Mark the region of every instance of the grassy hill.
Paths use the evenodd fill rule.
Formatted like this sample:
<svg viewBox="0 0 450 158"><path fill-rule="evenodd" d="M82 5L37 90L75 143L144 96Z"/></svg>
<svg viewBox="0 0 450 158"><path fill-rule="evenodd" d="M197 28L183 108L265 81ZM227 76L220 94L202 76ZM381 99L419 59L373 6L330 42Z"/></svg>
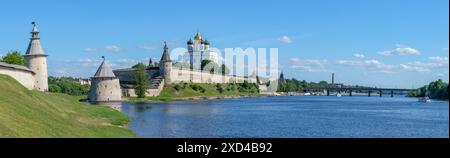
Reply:
<svg viewBox="0 0 450 158"><path fill-rule="evenodd" d="M42 137L46 138L61 137L65 138L80 137L84 138L109 137L136 137L131 131L125 128L126 124L129 122L129 118L125 115L108 107L90 106L84 103L78 102L79 98L62 94L50 94L28 90L11 77L4 75L0 75L0 137Z"/></svg>

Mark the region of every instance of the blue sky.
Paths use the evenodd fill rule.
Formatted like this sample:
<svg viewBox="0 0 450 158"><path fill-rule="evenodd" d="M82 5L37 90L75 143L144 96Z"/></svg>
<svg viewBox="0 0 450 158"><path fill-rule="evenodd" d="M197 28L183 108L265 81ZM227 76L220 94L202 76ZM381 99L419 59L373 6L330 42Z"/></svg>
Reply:
<svg viewBox="0 0 450 158"><path fill-rule="evenodd" d="M49 75L90 77L97 67L101 56L105 55L116 68L125 67L150 58L160 58L163 41L169 41L170 48L185 47L185 43L198 30L212 42L212 46L220 49L241 47L268 48L279 48L279 61L281 69L288 77L311 81L330 80L331 73L335 71L338 82L371 86L408 88L417 87L440 78L448 81L449 0L340 0L299 0L247 1L229 0L220 2L214 1L148 1L128 0L90 1L86 0L70 1L32 0L0 1L0 54L4 54L11 49L25 52L29 39L31 27L30 22L36 21L40 30L43 46L49 57Z"/></svg>

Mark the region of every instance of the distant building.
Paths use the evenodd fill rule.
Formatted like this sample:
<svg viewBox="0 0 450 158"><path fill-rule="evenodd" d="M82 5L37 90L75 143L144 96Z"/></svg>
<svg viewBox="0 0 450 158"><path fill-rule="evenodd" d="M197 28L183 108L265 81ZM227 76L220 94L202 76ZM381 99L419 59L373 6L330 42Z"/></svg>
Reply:
<svg viewBox="0 0 450 158"><path fill-rule="evenodd" d="M48 91L48 82L47 63L47 59L48 55L46 55L41 45L39 34L40 33L37 28L35 22L32 23L33 27L31 32L31 36L27 51L24 57L28 66L24 66L8 64L0 62L0 74L8 75L15 79L27 88L31 90L36 90L45 92Z"/></svg>
<svg viewBox="0 0 450 158"><path fill-rule="evenodd" d="M91 85L91 80L89 79L79 78L75 78L74 81L75 82L82 85Z"/></svg>
<svg viewBox="0 0 450 158"><path fill-rule="evenodd" d="M200 69L201 67L201 62L204 60L210 60L216 63L219 63L219 53L210 50L210 44L211 44L208 40L204 39L200 32L197 32L196 36L195 34L194 40L190 39L187 43L187 47L188 51L185 54L183 58L185 63L188 63L192 65L194 69Z"/></svg>
<svg viewBox="0 0 450 158"><path fill-rule="evenodd" d="M344 86L344 84L342 83L334 83L336 84L332 84L337 88L343 88Z"/></svg>

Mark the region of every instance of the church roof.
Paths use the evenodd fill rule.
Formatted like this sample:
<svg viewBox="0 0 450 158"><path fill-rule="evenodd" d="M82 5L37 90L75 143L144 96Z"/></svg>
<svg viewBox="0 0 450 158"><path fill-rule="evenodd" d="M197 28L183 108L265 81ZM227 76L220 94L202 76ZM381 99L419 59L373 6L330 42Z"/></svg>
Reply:
<svg viewBox="0 0 450 158"><path fill-rule="evenodd" d="M192 45L193 43L192 39L188 39L190 40L186 43L189 45Z"/></svg>
<svg viewBox="0 0 450 158"><path fill-rule="evenodd" d="M103 60L103 61L97 71L95 75L94 76L95 78L108 77L112 77L112 78L116 77L113 72L112 70L106 61L104 57Z"/></svg>
<svg viewBox="0 0 450 158"><path fill-rule="evenodd" d="M169 52L168 51L168 47L166 42L165 42L163 54L161 60L162 61L171 61Z"/></svg>
<svg viewBox="0 0 450 158"><path fill-rule="evenodd" d="M194 40L204 41L203 40L203 36L199 33L201 32L197 32L194 38Z"/></svg>
<svg viewBox="0 0 450 158"><path fill-rule="evenodd" d="M33 21L32 25L33 23L32 33L31 31L32 36L28 47L26 53L26 55L45 55L45 53L41 45L39 36L39 32L37 28L35 23Z"/></svg>

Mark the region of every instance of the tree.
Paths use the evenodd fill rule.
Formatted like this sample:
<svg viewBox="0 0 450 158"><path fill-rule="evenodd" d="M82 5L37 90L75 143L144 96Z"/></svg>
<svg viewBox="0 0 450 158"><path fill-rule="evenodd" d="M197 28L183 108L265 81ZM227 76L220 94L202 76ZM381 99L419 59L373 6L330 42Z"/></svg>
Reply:
<svg viewBox="0 0 450 158"><path fill-rule="evenodd" d="M205 71L209 70L210 74L211 73L217 72L215 71L218 70L219 66L214 62L210 60L203 60L201 63L201 69L202 71L206 69L208 69Z"/></svg>
<svg viewBox="0 0 450 158"><path fill-rule="evenodd" d="M16 51L11 51L6 54L6 55L2 57L1 61L9 64L21 65L24 66L26 65L26 61L25 60L21 54L20 52Z"/></svg>
<svg viewBox="0 0 450 158"><path fill-rule="evenodd" d="M141 63L140 63L136 65L135 68L136 69L133 75L132 74L132 79L134 83L135 87L136 94L137 94L139 98L145 98L147 90L149 77L146 71L145 65Z"/></svg>
<svg viewBox="0 0 450 158"><path fill-rule="evenodd" d="M432 82L431 83L413 91L409 92L408 95L410 97L429 97L432 99L439 99L448 100L449 98L448 94L449 90L449 86L448 83L446 83L439 79L439 80Z"/></svg>
<svg viewBox="0 0 450 158"><path fill-rule="evenodd" d="M224 75L228 75L230 72L229 68L227 68L225 64L222 64L220 70L221 68L221 74Z"/></svg>
<svg viewBox="0 0 450 158"><path fill-rule="evenodd" d="M73 78L69 77L56 78L54 77L49 77L48 80L49 87L49 91L53 93L62 93L75 96L87 95L90 89L90 85L82 85L78 83L75 82Z"/></svg>
<svg viewBox="0 0 450 158"><path fill-rule="evenodd" d="M56 93L61 93L61 89L58 85L54 84L49 84L49 92Z"/></svg>

